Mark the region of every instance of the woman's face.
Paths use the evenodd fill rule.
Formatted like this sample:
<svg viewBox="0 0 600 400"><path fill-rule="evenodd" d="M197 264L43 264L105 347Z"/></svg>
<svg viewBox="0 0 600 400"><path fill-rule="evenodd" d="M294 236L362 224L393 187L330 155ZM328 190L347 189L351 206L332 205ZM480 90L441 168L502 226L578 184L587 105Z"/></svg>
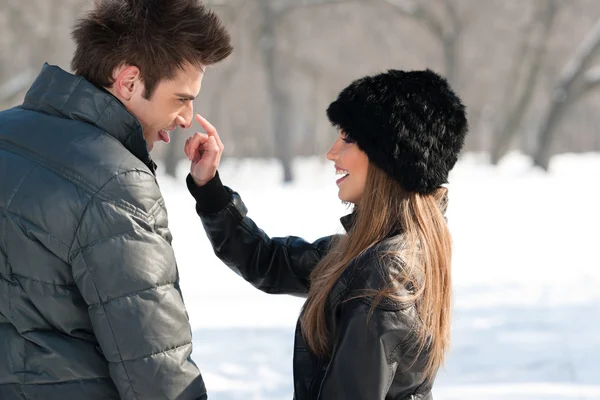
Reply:
<svg viewBox="0 0 600 400"><path fill-rule="evenodd" d="M339 136L327 154L327 159L334 162L337 175L341 176L336 182L339 189L338 196L342 201L349 202L358 205L365 189L369 161L367 155L363 151L358 148L357 144L347 137L343 131L340 131Z"/></svg>

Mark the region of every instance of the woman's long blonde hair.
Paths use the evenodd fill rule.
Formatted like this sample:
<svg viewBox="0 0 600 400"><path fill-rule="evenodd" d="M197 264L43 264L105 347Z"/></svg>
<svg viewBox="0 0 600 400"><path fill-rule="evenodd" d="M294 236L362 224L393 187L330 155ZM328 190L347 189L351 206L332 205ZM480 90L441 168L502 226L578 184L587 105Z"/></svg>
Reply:
<svg viewBox="0 0 600 400"><path fill-rule="evenodd" d="M399 183L370 162L367 176L366 187L359 206L356 206L354 224L347 234L342 236L332 244L331 249L312 272L310 290L301 321L302 332L311 350L322 357L330 353L331 337L327 327L325 305L328 296L333 287L351 261L384 239L400 227L402 234L402 246L385 252L384 257L390 257L402 267L390 272L391 278L390 285L378 292L364 295L374 298L374 305L385 298L405 304L415 305L418 316L415 328L417 355L427 348L429 356L423 372L427 378L433 378L444 359L450 340L451 282L451 239L444 215L447 202L447 189L441 188L428 195L404 191ZM398 296L398 285L412 289L408 296Z"/></svg>

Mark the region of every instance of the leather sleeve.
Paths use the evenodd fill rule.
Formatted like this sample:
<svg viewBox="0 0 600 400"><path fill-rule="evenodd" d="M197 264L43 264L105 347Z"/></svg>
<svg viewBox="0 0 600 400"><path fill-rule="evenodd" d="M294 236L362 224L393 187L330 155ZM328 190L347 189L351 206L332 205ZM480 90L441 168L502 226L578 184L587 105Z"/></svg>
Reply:
<svg viewBox="0 0 600 400"><path fill-rule="evenodd" d="M271 238L247 216L247 210L239 195L214 180L199 189L188 178L188 188L197 201L196 209L216 255L230 268L258 289L270 294L294 294L303 296L307 294L309 289L310 273L328 250L333 236L325 237L312 242L293 236ZM208 199L225 199L224 191L228 192L226 204L221 204L221 209L217 211L218 205Z"/></svg>

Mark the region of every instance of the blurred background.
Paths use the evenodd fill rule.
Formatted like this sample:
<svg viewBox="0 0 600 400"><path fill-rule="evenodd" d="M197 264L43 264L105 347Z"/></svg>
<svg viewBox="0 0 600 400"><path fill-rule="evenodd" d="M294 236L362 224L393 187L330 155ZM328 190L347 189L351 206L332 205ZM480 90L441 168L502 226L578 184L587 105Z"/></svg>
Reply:
<svg viewBox="0 0 600 400"><path fill-rule="evenodd" d="M466 104L471 128L463 156L451 174L448 218L455 245L453 271L455 299L452 350L435 386L435 399L600 399L600 281L598 184L600 168L600 0L215 0L206 2L228 25L236 48L231 57L207 70L195 109L216 126L226 147L220 172L224 183L240 192L256 222L270 235L298 235L310 240L342 230L338 218L349 211L337 200L333 168L323 157L336 135L324 112L339 91L356 78L388 69L432 69L445 75ZM159 181L167 202L184 295L194 331L195 355L213 399L291 399L293 329L303 299L260 294L214 258L183 182L188 169L182 148L190 132L174 132L170 145L158 145L152 155L160 165ZM68 70L74 46L69 33L78 15L94 3L90 0L0 0L0 110L18 105L45 61Z"/></svg>

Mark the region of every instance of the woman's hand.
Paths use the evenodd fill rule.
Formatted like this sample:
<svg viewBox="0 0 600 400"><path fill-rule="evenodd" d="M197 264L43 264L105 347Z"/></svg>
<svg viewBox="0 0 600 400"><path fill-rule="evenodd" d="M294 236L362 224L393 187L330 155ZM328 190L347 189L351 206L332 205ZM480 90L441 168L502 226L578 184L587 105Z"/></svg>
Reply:
<svg viewBox="0 0 600 400"><path fill-rule="evenodd" d="M202 186L214 178L217 170L224 147L214 126L201 116L196 113L196 119L206 132L206 134L197 132L186 141L184 150L191 163L190 173L196 185Z"/></svg>

